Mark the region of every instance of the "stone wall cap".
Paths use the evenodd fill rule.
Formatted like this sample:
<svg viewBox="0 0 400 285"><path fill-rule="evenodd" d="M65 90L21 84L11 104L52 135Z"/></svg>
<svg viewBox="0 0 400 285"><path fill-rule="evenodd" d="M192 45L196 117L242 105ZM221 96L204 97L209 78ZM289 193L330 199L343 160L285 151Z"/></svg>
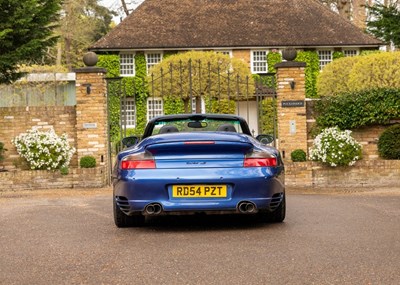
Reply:
<svg viewBox="0 0 400 285"><path fill-rule="evenodd" d="M275 65L275 68L279 68L292 67L306 67L307 64L304 62L288 61L283 61L285 62L281 62Z"/></svg>
<svg viewBox="0 0 400 285"><path fill-rule="evenodd" d="M107 70L105 68L97 67L84 67L82 68L77 68L72 70L76 73L107 73Z"/></svg>

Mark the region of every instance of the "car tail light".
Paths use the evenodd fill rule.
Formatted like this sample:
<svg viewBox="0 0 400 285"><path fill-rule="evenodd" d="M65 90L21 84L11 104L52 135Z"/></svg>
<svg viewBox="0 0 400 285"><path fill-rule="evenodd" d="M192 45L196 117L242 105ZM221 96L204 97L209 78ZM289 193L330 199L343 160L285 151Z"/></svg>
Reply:
<svg viewBox="0 0 400 285"><path fill-rule="evenodd" d="M269 153L260 151L253 151L245 156L244 163L244 167L273 167L277 166L277 158Z"/></svg>
<svg viewBox="0 0 400 285"><path fill-rule="evenodd" d="M146 152L145 153L133 154L127 156L122 159L121 163L121 167L123 170L136 169L155 169L156 167L155 161L153 157L150 153Z"/></svg>

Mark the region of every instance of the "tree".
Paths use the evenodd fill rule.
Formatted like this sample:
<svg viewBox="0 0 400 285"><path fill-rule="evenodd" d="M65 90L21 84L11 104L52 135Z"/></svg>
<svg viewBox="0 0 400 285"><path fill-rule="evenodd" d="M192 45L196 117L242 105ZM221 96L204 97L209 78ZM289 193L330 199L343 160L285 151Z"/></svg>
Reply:
<svg viewBox="0 0 400 285"><path fill-rule="evenodd" d="M57 51L53 51L50 55L53 59L51 63L55 61L57 65L65 64L69 68L76 67L80 65L82 61L82 57L88 46L99 39L111 29L111 23L114 13L106 8L98 4L98 0L65 0L62 7L63 11L58 32L60 36L60 40L58 44Z"/></svg>
<svg viewBox="0 0 400 285"><path fill-rule="evenodd" d="M234 100L241 99L245 99L254 96L254 82L250 72L249 66L242 60L235 58L231 58L227 55L211 51L207 52L193 51L169 56L151 69L147 79L149 84L150 96L155 97L164 97L184 102L184 112L191 112L190 105L190 99L196 100L196 112L200 112L201 98L206 98L211 103L218 101L212 108L214 112L232 112L232 107L234 107ZM218 110L217 105L224 106L224 110Z"/></svg>
<svg viewBox="0 0 400 285"><path fill-rule="evenodd" d="M400 47L400 9L399 4L392 3L387 6L378 3L368 7L370 11L371 17L367 24L367 31L373 34L373 35L387 43L392 43L395 47Z"/></svg>
<svg viewBox="0 0 400 285"><path fill-rule="evenodd" d="M132 10L133 10L145 0L129 0L131 1L124 0L120 0L121 2L121 6L120 10L122 10L124 12L125 16L128 16Z"/></svg>
<svg viewBox="0 0 400 285"><path fill-rule="evenodd" d="M21 77L24 74L18 70L18 65L24 63L31 63L41 58L46 51L47 48L52 46L56 43L57 37L53 34L59 15L60 7L60 0L0 0L0 83L10 83Z"/></svg>
<svg viewBox="0 0 400 285"><path fill-rule="evenodd" d="M365 24L367 15L366 2L371 5L372 0L318 0L327 6L332 10L336 12L343 17L353 22L357 26L362 29L365 29Z"/></svg>

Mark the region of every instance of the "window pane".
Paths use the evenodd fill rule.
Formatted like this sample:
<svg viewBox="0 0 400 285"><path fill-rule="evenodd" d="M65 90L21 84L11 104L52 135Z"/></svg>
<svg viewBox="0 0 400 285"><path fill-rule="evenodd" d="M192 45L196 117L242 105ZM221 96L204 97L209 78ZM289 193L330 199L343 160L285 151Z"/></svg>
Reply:
<svg viewBox="0 0 400 285"><path fill-rule="evenodd" d="M148 98L147 105L147 119L148 121L154 118L155 117L163 115L163 102L161 98Z"/></svg>
<svg viewBox="0 0 400 285"><path fill-rule="evenodd" d="M135 75L135 71L134 54L120 54L120 74L123 75Z"/></svg>
<svg viewBox="0 0 400 285"><path fill-rule="evenodd" d="M358 51L356 50L344 50L344 53L345 57L349 57L356 56L358 55Z"/></svg>
<svg viewBox="0 0 400 285"><path fill-rule="evenodd" d="M135 127L135 105L134 98L130 97L127 97L126 100L122 100L121 109L121 116L123 125L126 125L126 127L131 128Z"/></svg>
<svg viewBox="0 0 400 285"><path fill-rule="evenodd" d="M267 52L265 51L253 51L252 54L252 72L255 73L266 73L268 69L267 68L267 56L266 58Z"/></svg>
<svg viewBox="0 0 400 285"><path fill-rule="evenodd" d="M162 54L160 53L153 53L149 54L146 54L147 69L147 73L149 71L151 67L159 63L162 59Z"/></svg>
<svg viewBox="0 0 400 285"><path fill-rule="evenodd" d="M319 64L320 70L322 70L324 66L331 62L332 60L332 51L330 50L320 50L319 52L318 50L319 60Z"/></svg>

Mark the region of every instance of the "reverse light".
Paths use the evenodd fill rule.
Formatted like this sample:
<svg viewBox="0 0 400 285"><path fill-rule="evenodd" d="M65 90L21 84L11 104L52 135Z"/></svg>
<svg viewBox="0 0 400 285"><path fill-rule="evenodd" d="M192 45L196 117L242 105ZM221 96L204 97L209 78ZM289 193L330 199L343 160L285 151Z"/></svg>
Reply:
<svg viewBox="0 0 400 285"><path fill-rule="evenodd" d="M146 152L143 153L133 154L127 156L122 159L121 164L121 169L123 170L136 169L155 169L156 167L155 161L153 157L150 153Z"/></svg>
<svg viewBox="0 0 400 285"><path fill-rule="evenodd" d="M277 158L269 153L265 152L257 151L253 151L245 156L244 163L244 167L273 167L277 166Z"/></svg>

